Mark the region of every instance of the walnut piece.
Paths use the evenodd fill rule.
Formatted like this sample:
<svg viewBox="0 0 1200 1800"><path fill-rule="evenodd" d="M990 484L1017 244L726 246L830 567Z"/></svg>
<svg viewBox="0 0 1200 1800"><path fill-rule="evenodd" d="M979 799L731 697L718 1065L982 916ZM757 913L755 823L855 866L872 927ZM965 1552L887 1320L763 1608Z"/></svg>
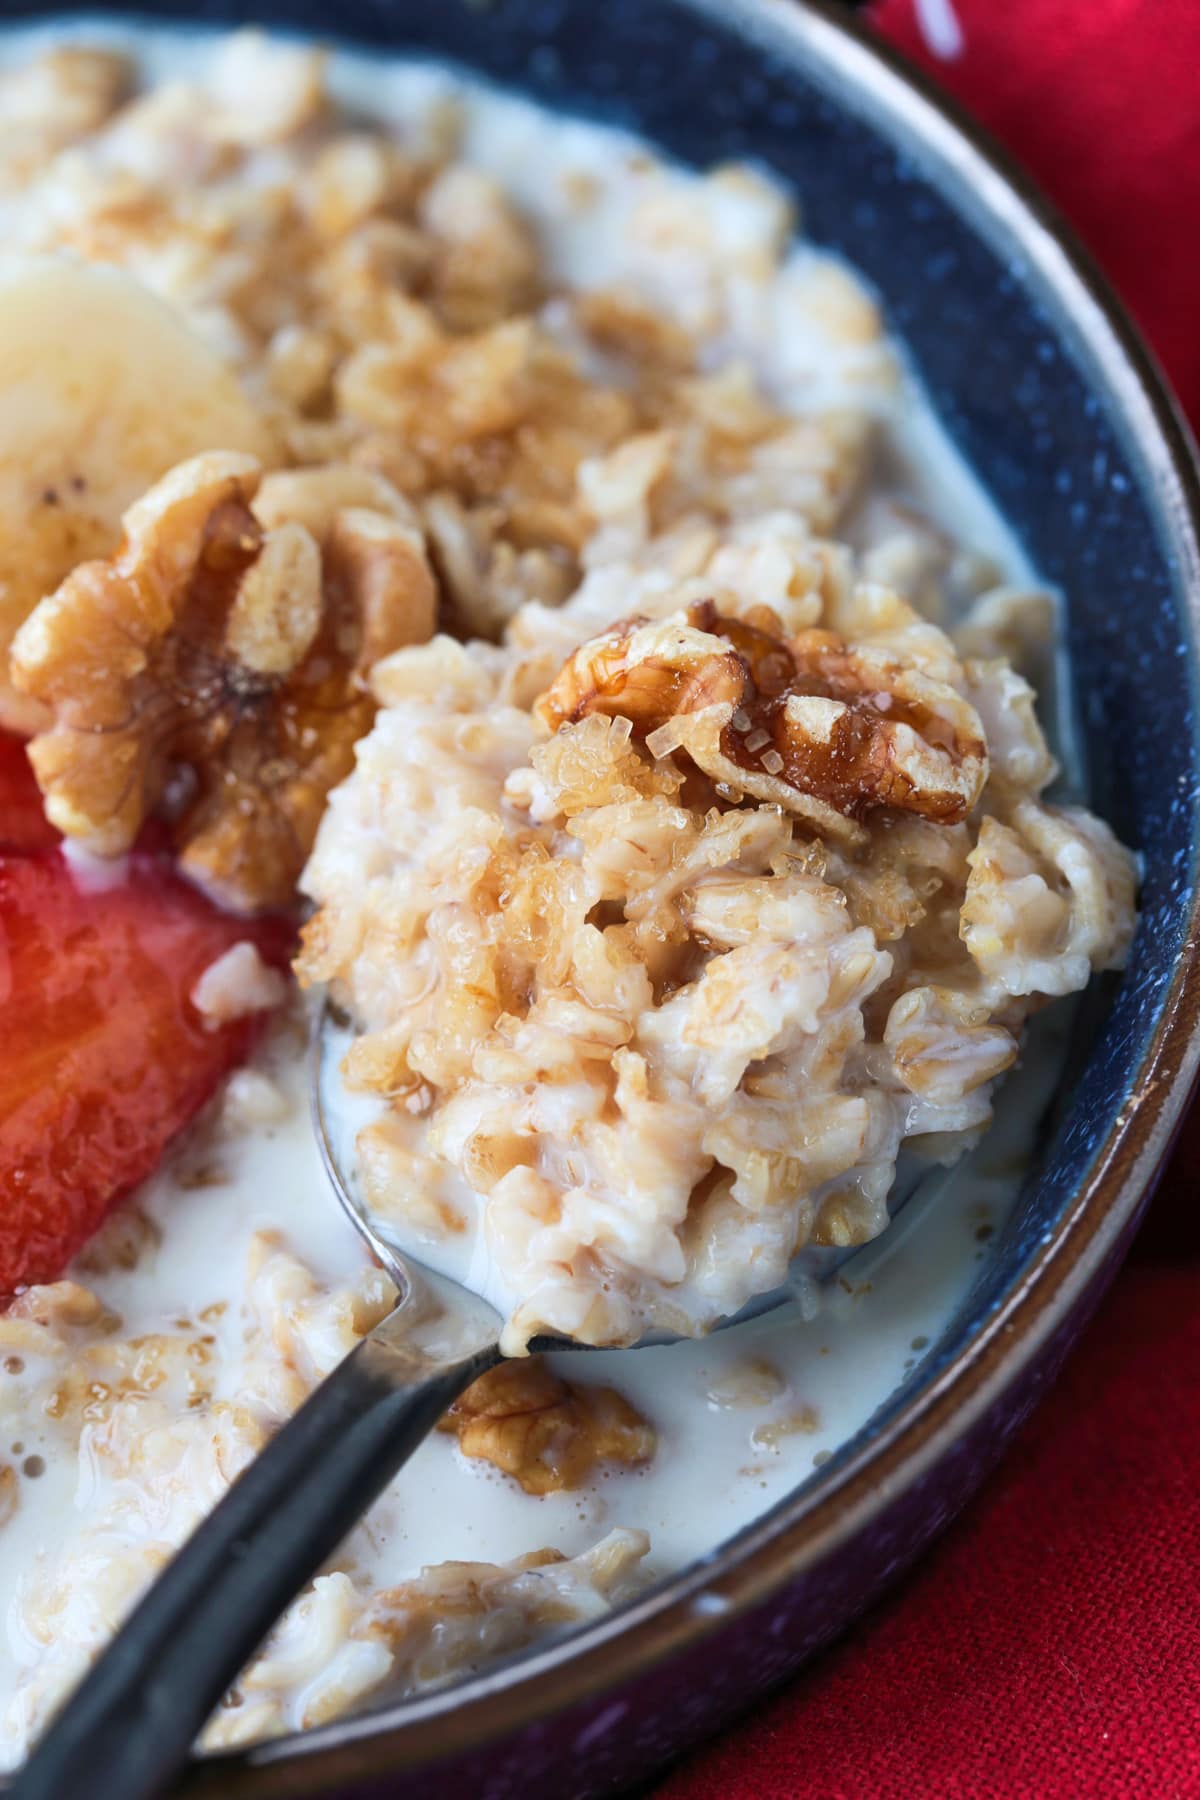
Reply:
<svg viewBox="0 0 1200 1800"><path fill-rule="evenodd" d="M125 542L111 560L81 563L33 612L13 642L12 673L18 688L53 709L53 724L30 743L30 754L52 821L92 852L109 857L127 851L148 814L168 809L184 869L225 901L245 909L289 903L330 789L350 771L354 745L374 716L365 678L377 657L431 636L436 617L436 587L407 507L382 479L359 471L315 470L262 480L259 462L243 453L209 453L176 466L124 515Z"/></svg>
<svg viewBox="0 0 1200 1800"><path fill-rule="evenodd" d="M580 1487L601 1461L635 1466L648 1462L655 1452L655 1431L614 1388L577 1385L560 1379L538 1358L504 1362L475 1381L440 1423L440 1430L454 1433L465 1456L486 1460L504 1473L513 1476L527 1493L539 1495Z"/></svg>
<svg viewBox="0 0 1200 1800"><path fill-rule="evenodd" d="M844 837L878 808L894 808L946 824L964 820L982 793L988 766L983 728L972 706L954 689L876 649L848 643L835 633L810 628L787 640L773 614L764 607L753 621L725 616L707 599L663 621L624 620L576 650L535 706L535 714L551 731L593 713L627 718L656 756L681 749L728 794L775 802Z"/></svg>
<svg viewBox="0 0 1200 1800"><path fill-rule="evenodd" d="M344 358L333 385L338 420L362 436L355 457L383 471L423 509L454 627L460 635L498 636L509 617L529 598L559 604L578 581L578 558L591 528L591 517L576 488L581 463L612 449L637 421L631 397L585 378L574 359L528 318L512 317L465 334L448 333L429 309L411 298L391 296L404 310L403 325L395 321L388 341L375 340Z"/></svg>

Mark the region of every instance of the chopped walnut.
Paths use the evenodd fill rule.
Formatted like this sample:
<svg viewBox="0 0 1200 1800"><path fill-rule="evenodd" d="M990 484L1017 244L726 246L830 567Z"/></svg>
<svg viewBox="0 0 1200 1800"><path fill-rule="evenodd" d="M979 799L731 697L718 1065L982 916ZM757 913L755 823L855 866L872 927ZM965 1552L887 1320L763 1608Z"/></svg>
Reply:
<svg viewBox="0 0 1200 1800"><path fill-rule="evenodd" d="M30 755L54 823L95 853L111 856L127 851L148 814L167 809L185 870L224 899L242 908L287 904L314 836L327 793L350 770L355 742L369 726L374 709L364 679L376 658L431 635L437 610L434 582L407 508L382 479L363 471L315 470L266 478L250 456L212 452L177 466L124 515L125 541L112 560L83 563L32 614L13 643L13 676L20 689L54 709L54 723L31 742Z"/></svg>
<svg viewBox="0 0 1200 1800"><path fill-rule="evenodd" d="M774 801L841 835L879 808L894 808L948 824L965 819L982 791L989 765L982 727L975 711L953 688L866 646L848 644L834 632L813 629L785 640L774 615L763 607L753 621L723 616L709 600L663 621L624 620L577 650L536 705L535 713L550 730L594 713L628 718L656 756L681 749L728 794Z"/></svg>
<svg viewBox="0 0 1200 1800"><path fill-rule="evenodd" d="M540 1495L579 1487L601 1461L637 1466L654 1456L655 1432L614 1388L577 1385L561 1380L539 1359L520 1359L502 1363L477 1380L451 1408L439 1428L456 1435L464 1455L485 1460L516 1479L527 1493Z"/></svg>
<svg viewBox="0 0 1200 1800"><path fill-rule="evenodd" d="M560 603L578 579L578 557L590 529L590 515L575 488L581 462L611 449L633 426L637 414L630 397L585 379L573 359L527 318L514 317L458 337L447 333L428 306L393 294L387 341L374 341L343 360L334 382L337 414L366 436L356 449L356 459L380 469L420 503L456 626L465 635L497 636L505 621L528 599Z"/></svg>
<svg viewBox="0 0 1200 1800"><path fill-rule="evenodd" d="M348 507L337 513L324 548L328 578L354 597L359 631L358 664L365 671L402 644L427 641L436 619L436 592L420 532L401 520L367 508Z"/></svg>
<svg viewBox="0 0 1200 1800"><path fill-rule="evenodd" d="M626 718L643 738L674 716L721 704L735 709L747 695L749 673L735 650L714 640L704 627L700 608L691 608L684 619L650 623L643 619L619 620L609 631L587 642L569 658L551 688L536 702L535 713L552 730L593 714Z"/></svg>
<svg viewBox="0 0 1200 1800"><path fill-rule="evenodd" d="M834 633L810 629L791 642L797 672L782 700L783 729L774 728L786 780L794 779L793 768L815 781L822 796L846 815L858 817L880 806L890 806L947 824L964 820L982 792L987 772L987 748L978 715L947 683L937 682L883 654L847 644Z"/></svg>
<svg viewBox="0 0 1200 1800"><path fill-rule="evenodd" d="M453 165L441 171L423 195L419 221L432 239L432 256L427 279L441 317L457 331L478 329L536 305L540 294L541 272L537 242L496 182L480 170L464 165Z"/></svg>
<svg viewBox="0 0 1200 1800"><path fill-rule="evenodd" d="M697 346L692 336L673 319L651 307L633 291L607 289L580 293L573 300L574 312L580 326L594 343L606 350L623 355L639 366L647 366L652 372L664 368L673 372L688 373L695 364Z"/></svg>

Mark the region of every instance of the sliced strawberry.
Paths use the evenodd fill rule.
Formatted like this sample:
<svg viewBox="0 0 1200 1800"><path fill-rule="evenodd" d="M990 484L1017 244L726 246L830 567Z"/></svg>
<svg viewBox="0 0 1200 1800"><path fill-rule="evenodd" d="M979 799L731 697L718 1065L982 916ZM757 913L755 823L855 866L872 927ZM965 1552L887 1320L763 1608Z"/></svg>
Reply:
<svg viewBox="0 0 1200 1800"><path fill-rule="evenodd" d="M155 856L140 851L128 860L128 872L112 885L82 884L61 851L0 859L0 1295L20 1284L54 1279L103 1219L114 1201L156 1167L167 1144L215 1092L222 1078L249 1055L265 1023L259 1014L213 1030L207 1028L188 997L200 973L229 947L248 938L278 967L287 962L292 926L281 919L246 921L222 913Z"/></svg>
<svg viewBox="0 0 1200 1800"><path fill-rule="evenodd" d="M26 754L23 740L0 731L0 852L29 852L52 847L59 841L59 834L45 817L41 795Z"/></svg>

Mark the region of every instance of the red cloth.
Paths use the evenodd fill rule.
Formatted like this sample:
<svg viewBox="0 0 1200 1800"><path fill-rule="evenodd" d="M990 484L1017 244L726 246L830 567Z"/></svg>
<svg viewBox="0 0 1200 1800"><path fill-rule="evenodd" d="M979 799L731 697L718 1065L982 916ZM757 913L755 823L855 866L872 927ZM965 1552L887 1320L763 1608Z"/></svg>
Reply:
<svg viewBox="0 0 1200 1800"><path fill-rule="evenodd" d="M654 1800L1057 1800L1196 1800L1200 1795L1200 1211L1195 1196L1200 1110L1190 1118L1128 1265L1049 1397L980 1496L911 1577L780 1697L672 1773ZM896 0L878 0L873 23L962 101L1021 160L1079 230L1153 343L1195 427L1200 427L1200 0Z"/></svg>

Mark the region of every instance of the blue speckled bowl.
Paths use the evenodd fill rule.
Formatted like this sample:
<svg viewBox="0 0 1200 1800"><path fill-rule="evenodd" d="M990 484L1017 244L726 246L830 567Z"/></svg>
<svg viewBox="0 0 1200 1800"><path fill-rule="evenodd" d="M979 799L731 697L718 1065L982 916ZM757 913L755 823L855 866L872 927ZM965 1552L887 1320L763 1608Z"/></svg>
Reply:
<svg viewBox="0 0 1200 1800"><path fill-rule="evenodd" d="M367 44L447 55L549 102L632 127L697 165L750 154L800 188L810 237L845 254L878 285L942 416L1044 573L1067 593L1075 690L1094 803L1146 860L1141 921L1124 978L1088 999L1078 1021L1073 1064L1042 1156L968 1299L908 1383L849 1445L787 1501L710 1557L601 1624L444 1694L194 1767L186 1791L206 1795L592 1795L646 1774L796 1668L911 1562L982 1478L1055 1371L1125 1249L1188 1092L1195 1063L1198 662L1200 492L1186 436L1150 362L1089 265L1035 196L934 99L833 15L781 0L351 0L163 0L154 16L222 22L252 18ZM9 0L8 19L57 10Z"/></svg>

